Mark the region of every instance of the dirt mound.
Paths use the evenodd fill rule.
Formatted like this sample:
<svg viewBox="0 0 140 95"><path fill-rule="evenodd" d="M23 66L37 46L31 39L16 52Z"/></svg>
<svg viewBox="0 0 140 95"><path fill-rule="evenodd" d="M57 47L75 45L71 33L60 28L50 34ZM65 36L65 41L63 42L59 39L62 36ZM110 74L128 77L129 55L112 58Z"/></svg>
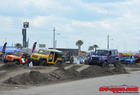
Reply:
<svg viewBox="0 0 140 95"><path fill-rule="evenodd" d="M68 79L68 75L67 74L64 70L65 69L58 69L54 71L48 74L47 73L47 77L46 75L48 81L62 80L67 79Z"/></svg>
<svg viewBox="0 0 140 95"><path fill-rule="evenodd" d="M125 73L125 70L121 65L112 70L113 69L108 68L104 68L99 66L93 65L88 66L84 65L75 65L65 68L64 66L63 68L61 67L57 69L56 70L49 73L41 73L38 71L30 71L29 73L25 73L21 75L18 75L14 77L10 78L9 79L5 81L5 83L10 84L27 85L31 85L44 84L54 82L65 80L72 80L84 78L95 77L100 76L113 75L111 74ZM79 69L80 68L82 69Z"/></svg>
<svg viewBox="0 0 140 95"><path fill-rule="evenodd" d="M77 79L84 78L94 77L103 76L115 74L118 74L127 73L123 65L119 64L118 63L117 67L113 68L113 69L108 67L104 68L106 67L103 67L95 65L91 65L87 66L88 67L78 72L78 66L75 66L67 70L65 70L65 73L70 76L72 77L70 78L79 78Z"/></svg>
<svg viewBox="0 0 140 95"><path fill-rule="evenodd" d="M34 85L41 84L45 84L49 82L55 81L64 80L72 78L75 78L74 74L64 70L65 69L58 69L52 72L47 74L43 73L41 73L38 71L30 71L29 73L25 73L21 75L18 75L14 77L10 78L3 83L9 84L24 85Z"/></svg>
<svg viewBox="0 0 140 95"><path fill-rule="evenodd" d="M114 73L110 70L111 69L100 67L101 66L92 65L90 67L80 72L80 77L84 78L89 77L94 77L101 76L110 75Z"/></svg>
<svg viewBox="0 0 140 95"><path fill-rule="evenodd" d="M12 63L6 63L0 67L0 70L17 70L15 69L20 68L24 66L22 65L23 66Z"/></svg>
<svg viewBox="0 0 140 95"><path fill-rule="evenodd" d="M94 77L103 76L115 74L127 73L124 67L120 65L117 67L113 69L109 68L105 68L100 66L95 65L91 65L87 66L88 67L82 70L79 70L79 68L83 67L81 66L76 65L68 69L65 69L63 68L64 75L67 75L67 78L72 79L78 79L85 78ZM62 68L61 69L62 71Z"/></svg>
<svg viewBox="0 0 140 95"><path fill-rule="evenodd" d="M25 73L21 75L18 75L12 78L10 78L6 81L5 82L5 83L10 84L15 84L22 85L35 84L39 84L46 81L47 80L46 76L38 71L30 71L29 73Z"/></svg>
<svg viewBox="0 0 140 95"><path fill-rule="evenodd" d="M127 73L126 69L123 67L125 66L120 63L117 63L116 67L112 70L114 73L119 73L119 74L123 73Z"/></svg>

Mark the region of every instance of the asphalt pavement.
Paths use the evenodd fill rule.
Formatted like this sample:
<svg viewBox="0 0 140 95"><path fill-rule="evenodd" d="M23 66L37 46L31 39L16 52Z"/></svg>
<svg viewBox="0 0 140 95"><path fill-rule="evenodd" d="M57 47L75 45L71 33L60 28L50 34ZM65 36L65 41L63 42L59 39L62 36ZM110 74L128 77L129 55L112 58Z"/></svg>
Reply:
<svg viewBox="0 0 140 95"><path fill-rule="evenodd" d="M99 89L100 87L105 86L122 86L120 85L135 86L140 87L140 71L134 71L136 72L131 72L131 74L125 74L109 76L93 78L80 80L68 82L61 83L49 85L46 86L34 87L26 89L20 89L8 91L2 91L1 90L0 95L140 95L140 91L137 93L120 93L114 94L113 92L109 91L100 92Z"/></svg>

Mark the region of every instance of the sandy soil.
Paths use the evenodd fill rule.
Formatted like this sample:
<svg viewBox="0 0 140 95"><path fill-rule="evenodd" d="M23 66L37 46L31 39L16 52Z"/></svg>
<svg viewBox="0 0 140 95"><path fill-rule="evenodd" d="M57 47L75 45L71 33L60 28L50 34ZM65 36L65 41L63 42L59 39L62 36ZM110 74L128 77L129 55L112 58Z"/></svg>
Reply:
<svg viewBox="0 0 140 95"><path fill-rule="evenodd" d="M115 68L112 66L111 66L108 68L103 68L99 66L93 65L74 64L67 64L59 66L52 65L48 66L38 66L29 68L29 67L21 65L9 64L5 64L1 63L0 66L0 91L4 90L8 90L22 88L26 88L34 86L48 85L49 84L56 83L60 82L69 81L86 78L104 76L118 74L122 74L127 73L133 71L140 70L138 67L140 65L138 64L131 66L125 66L125 68L124 69L124 65L120 65L120 67L119 68Z"/></svg>

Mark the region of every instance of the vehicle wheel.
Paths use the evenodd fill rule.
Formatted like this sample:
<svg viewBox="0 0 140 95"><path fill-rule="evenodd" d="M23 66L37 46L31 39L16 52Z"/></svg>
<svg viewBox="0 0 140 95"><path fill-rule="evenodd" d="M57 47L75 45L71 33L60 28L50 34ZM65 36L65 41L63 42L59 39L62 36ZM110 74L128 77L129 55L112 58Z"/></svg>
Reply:
<svg viewBox="0 0 140 95"><path fill-rule="evenodd" d="M62 66L62 63L64 62L58 62L57 61L56 66Z"/></svg>
<svg viewBox="0 0 140 95"><path fill-rule="evenodd" d="M4 63L7 63L7 60L4 59Z"/></svg>
<svg viewBox="0 0 140 95"><path fill-rule="evenodd" d="M93 65L92 62L88 62L88 65Z"/></svg>
<svg viewBox="0 0 140 95"><path fill-rule="evenodd" d="M65 58L62 58L62 62L65 63L66 59L65 61Z"/></svg>
<svg viewBox="0 0 140 95"><path fill-rule="evenodd" d="M57 63L57 64L61 64L64 63L60 61L58 62Z"/></svg>
<svg viewBox="0 0 140 95"><path fill-rule="evenodd" d="M130 64L131 63L127 62L125 64L126 66Z"/></svg>
<svg viewBox="0 0 140 95"><path fill-rule="evenodd" d="M15 62L14 60L14 63L19 65L20 63L20 62L16 60Z"/></svg>
<svg viewBox="0 0 140 95"><path fill-rule="evenodd" d="M132 64L136 64L135 60Z"/></svg>
<svg viewBox="0 0 140 95"><path fill-rule="evenodd" d="M35 61L31 61L33 65L33 66L37 66L36 62ZM29 62L28 65L30 64Z"/></svg>
<svg viewBox="0 0 140 95"><path fill-rule="evenodd" d="M39 63L39 66L45 66L46 62L47 61L43 60Z"/></svg>
<svg viewBox="0 0 140 95"><path fill-rule="evenodd" d="M107 61L105 61L102 63L102 67L108 67L108 65Z"/></svg>

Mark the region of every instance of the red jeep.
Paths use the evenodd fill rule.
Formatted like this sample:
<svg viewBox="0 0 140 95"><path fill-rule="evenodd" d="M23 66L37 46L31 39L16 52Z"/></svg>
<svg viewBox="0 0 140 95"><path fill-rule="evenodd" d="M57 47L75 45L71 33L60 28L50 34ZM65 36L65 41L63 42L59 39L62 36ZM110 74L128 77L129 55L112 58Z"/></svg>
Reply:
<svg viewBox="0 0 140 95"><path fill-rule="evenodd" d="M6 55L4 62L14 62L16 64L24 64L29 60L26 58L26 54L21 52L15 52L15 53L8 55Z"/></svg>

